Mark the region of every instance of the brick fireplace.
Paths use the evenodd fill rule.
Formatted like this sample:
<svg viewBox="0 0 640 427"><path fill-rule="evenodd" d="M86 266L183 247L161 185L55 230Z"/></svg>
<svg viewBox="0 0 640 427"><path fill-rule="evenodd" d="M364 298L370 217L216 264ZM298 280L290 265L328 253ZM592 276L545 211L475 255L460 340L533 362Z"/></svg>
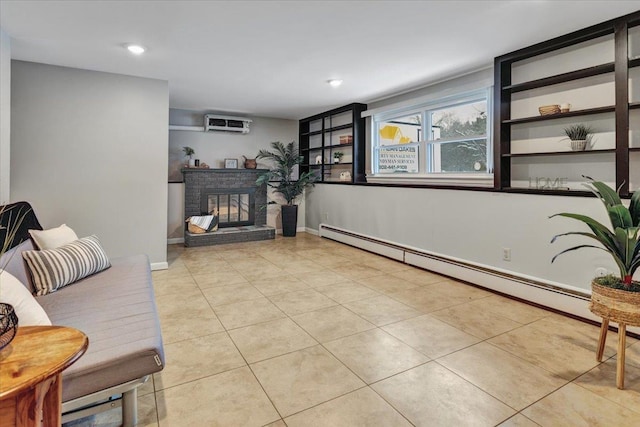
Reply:
<svg viewBox="0 0 640 427"><path fill-rule="evenodd" d="M266 171L259 169L183 169L185 188L185 219L194 215L202 215L215 210L219 213L219 219L220 223L218 231L212 233L196 234L189 233L185 224L185 246L190 247L249 241L273 239L275 235L275 228L266 226L267 218L267 211L264 207L267 202L267 192L266 185L256 187L255 182L259 175Z"/></svg>

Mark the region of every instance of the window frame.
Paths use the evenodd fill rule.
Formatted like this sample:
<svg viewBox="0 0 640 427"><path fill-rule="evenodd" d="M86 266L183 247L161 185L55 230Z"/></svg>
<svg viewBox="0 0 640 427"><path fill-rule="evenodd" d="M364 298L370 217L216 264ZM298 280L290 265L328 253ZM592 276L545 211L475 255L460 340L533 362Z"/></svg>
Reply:
<svg viewBox="0 0 640 427"><path fill-rule="evenodd" d="M369 152L371 160L371 174L367 175L367 181L374 183L451 185L492 187L494 166L493 149L493 86L488 86L480 89L452 95L398 108L378 112L371 116L371 146ZM438 162L433 150L442 143L448 143L466 141L473 139L486 139L481 137L462 138L439 140L433 140L431 119L432 112L480 101L486 101L486 111L487 121L486 130L487 152L486 156L487 172L433 172L433 165ZM412 115L421 115L421 133L423 139L411 143L419 145L419 173L403 173L393 174L379 173L377 151L380 146L379 128L381 124L400 119ZM385 147L395 147L407 144L385 145ZM424 139L425 134L429 139Z"/></svg>

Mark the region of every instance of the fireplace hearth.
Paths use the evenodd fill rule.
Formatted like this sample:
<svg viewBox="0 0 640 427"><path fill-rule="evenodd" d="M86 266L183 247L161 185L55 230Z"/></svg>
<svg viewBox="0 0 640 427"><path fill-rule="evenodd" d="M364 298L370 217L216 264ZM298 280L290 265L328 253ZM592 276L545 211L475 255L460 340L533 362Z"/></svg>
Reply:
<svg viewBox="0 0 640 427"><path fill-rule="evenodd" d="M219 228L217 232L200 234L189 233L185 225L184 245L188 247L271 239L275 238L275 229L266 225L267 210L263 208L267 203L267 194L266 185L256 187L255 182L259 175L266 171L258 169L192 169L183 169L185 185L185 219L191 216L219 212Z"/></svg>

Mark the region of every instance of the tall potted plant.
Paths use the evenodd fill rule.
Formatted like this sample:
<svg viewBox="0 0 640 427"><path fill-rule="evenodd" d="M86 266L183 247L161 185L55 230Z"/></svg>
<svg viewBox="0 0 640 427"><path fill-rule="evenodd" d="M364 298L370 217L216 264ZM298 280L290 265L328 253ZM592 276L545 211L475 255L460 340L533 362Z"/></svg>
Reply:
<svg viewBox="0 0 640 427"><path fill-rule="evenodd" d="M552 240L552 244L559 237L570 235L582 236L597 241L600 245L583 244L566 249L554 256L552 262L561 254L584 248L594 248L603 250L611 255L619 270L619 275L609 275L593 279L591 300L589 308L595 314L603 318L597 354L597 359L601 362L609 321L617 322L619 326L619 334L617 382L618 388L622 389L624 385L624 340L627 325L640 326L640 282L633 281L634 274L640 266L640 191L636 191L631 198L629 207L624 206L617 192L605 184L586 177L592 182L584 185L596 195L603 204L608 214L610 226L601 223L588 216L572 213L559 213L551 217L560 216L577 220L587 225L591 232L569 232L557 235Z"/></svg>
<svg viewBox="0 0 640 427"><path fill-rule="evenodd" d="M261 185L266 184L284 197L286 204L281 205L283 236L287 237L292 237L296 236L298 207L295 203L296 198L303 193L304 189L314 185L316 178L311 172L300 172L297 180L293 180L294 167L302 165L303 159L293 141L286 145L277 141L271 143L272 151L261 149L256 157L258 159L266 159L272 161L272 168L258 177L256 184Z"/></svg>

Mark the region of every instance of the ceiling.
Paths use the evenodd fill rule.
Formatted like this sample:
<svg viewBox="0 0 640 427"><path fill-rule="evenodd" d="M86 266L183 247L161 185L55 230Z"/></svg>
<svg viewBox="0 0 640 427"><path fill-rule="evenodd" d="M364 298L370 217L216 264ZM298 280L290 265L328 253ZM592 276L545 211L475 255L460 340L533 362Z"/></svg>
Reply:
<svg viewBox="0 0 640 427"><path fill-rule="evenodd" d="M169 80L170 107L293 119L298 119L347 103L372 101L491 65L496 56L640 9L638 1L330 1L22 1L1 0L0 5L0 26L11 38L11 55L14 59ZM127 43L140 43L149 49L143 56L134 56L122 47ZM331 88L326 81L334 78L344 79L343 86Z"/></svg>

